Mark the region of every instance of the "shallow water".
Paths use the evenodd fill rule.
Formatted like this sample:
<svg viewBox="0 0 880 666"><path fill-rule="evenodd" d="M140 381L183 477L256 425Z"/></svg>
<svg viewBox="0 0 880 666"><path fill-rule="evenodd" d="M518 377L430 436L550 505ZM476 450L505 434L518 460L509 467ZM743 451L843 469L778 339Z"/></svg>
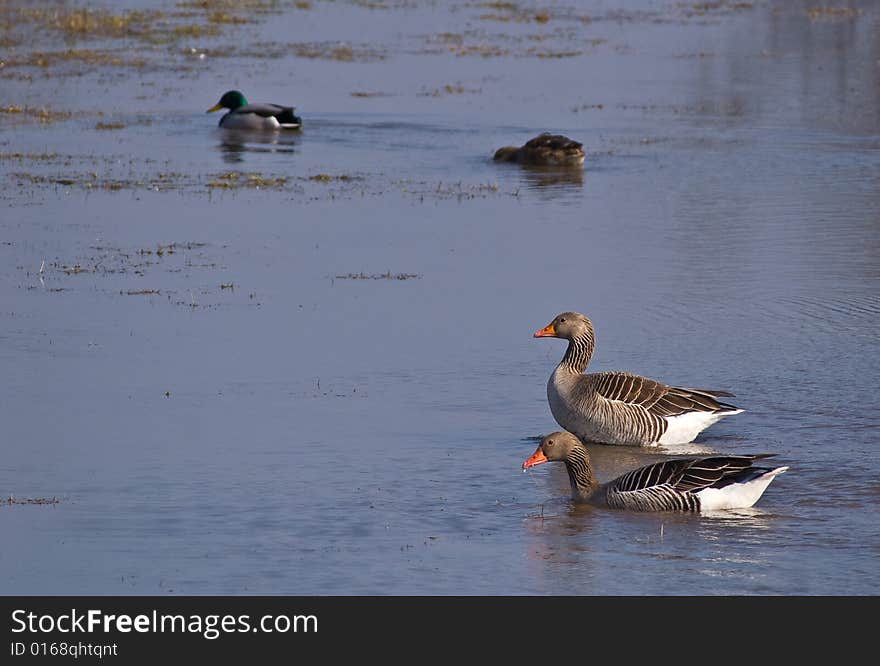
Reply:
<svg viewBox="0 0 880 666"><path fill-rule="evenodd" d="M880 262L880 11L869 1L815 15L790 3L645 3L620 10L606 2L548 8L548 21L535 20L535 9L423 3L271 3L246 24L222 23L220 35L153 44L128 36L59 37L43 24L5 25L0 124L0 351L6 379L0 386L4 431L0 497L59 499L52 505L0 504L0 592L7 594L875 594L880 593L876 384ZM519 473L541 435L555 429L544 387L565 346L530 336L566 308L587 312L597 325L595 370L626 369L678 384L731 390L745 412L709 428L693 445L666 451L591 447L600 478L682 451L773 452L789 468L752 509L705 516L641 515L574 507L561 465ZM254 100L297 104L305 124L301 134L268 138L223 133L203 111L234 86ZM492 164L493 150L548 129L582 140L589 156L582 174ZM19 63L31 53L67 49L138 55L140 66L67 59L44 67ZM55 113L43 120L7 110L12 104Z"/></svg>

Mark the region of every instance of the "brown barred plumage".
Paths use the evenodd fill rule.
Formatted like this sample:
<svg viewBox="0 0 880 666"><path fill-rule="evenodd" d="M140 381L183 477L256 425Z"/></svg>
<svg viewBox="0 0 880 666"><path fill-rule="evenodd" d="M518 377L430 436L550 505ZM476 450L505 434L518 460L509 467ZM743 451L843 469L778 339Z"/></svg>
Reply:
<svg viewBox="0 0 880 666"><path fill-rule="evenodd" d="M554 417L561 426L586 440L612 444L640 445L662 443L685 443L692 440L702 429L721 418L741 411L737 406L719 401L719 397L733 395L727 392L671 386L645 377L624 372L584 373L594 351L594 333L592 322L581 313L567 312L559 315L546 327L536 333L535 337L558 337L570 341L565 355L548 382L548 400ZM675 417L703 414L687 432L669 431ZM681 437L679 441L663 441L668 431L667 440Z"/></svg>
<svg viewBox="0 0 880 666"><path fill-rule="evenodd" d="M560 461L565 463L570 481L573 499L614 508L638 511L699 511L704 508L700 493L707 490L719 491L736 484L744 487L754 481L764 481L763 487L747 496L751 500L744 500L741 506L750 506L757 500L772 478L788 468L769 469L752 466L755 461L771 457L776 454L694 457L671 459L634 469L605 484L598 484L595 480L587 449L581 441L569 432L555 432L545 437L533 455L522 464L524 469L547 462Z"/></svg>

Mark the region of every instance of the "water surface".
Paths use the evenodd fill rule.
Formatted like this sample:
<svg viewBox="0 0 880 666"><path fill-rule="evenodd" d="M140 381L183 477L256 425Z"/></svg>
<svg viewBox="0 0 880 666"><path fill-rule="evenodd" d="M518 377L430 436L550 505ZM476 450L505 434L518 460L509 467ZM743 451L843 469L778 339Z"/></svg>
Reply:
<svg viewBox="0 0 880 666"><path fill-rule="evenodd" d="M791 3L593 3L545 8L473 4L314 2L267 4L244 23L215 22L186 3L162 5L162 35L77 34L41 19L5 25L0 124L0 286L3 445L0 498L58 498L57 505L0 505L2 594L878 594L880 540L876 408L880 200L880 12L868 1L817 13ZM556 428L546 402L545 383L564 350L563 342L532 339L559 311L585 311L597 325L595 370L626 369L677 384L731 390L746 412L714 426L689 447L665 451L590 447L601 479L678 452L772 452L791 470L775 480L755 508L709 516L641 515L574 507L561 465L519 472L540 436ZM306 124L300 134L267 138L221 132L203 111L236 86L253 100L296 104ZM546 129L581 140L588 154L584 172L529 170L489 161L498 146L523 142Z"/></svg>

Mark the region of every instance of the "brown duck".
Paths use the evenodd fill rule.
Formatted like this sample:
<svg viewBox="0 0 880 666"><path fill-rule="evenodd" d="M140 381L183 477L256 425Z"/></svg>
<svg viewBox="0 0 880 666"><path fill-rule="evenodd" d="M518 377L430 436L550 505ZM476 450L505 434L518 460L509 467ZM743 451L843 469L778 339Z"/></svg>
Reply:
<svg viewBox="0 0 880 666"><path fill-rule="evenodd" d="M534 165L557 166L576 166L584 164L585 154L582 144L562 135L555 135L548 133L542 133L529 141L521 147L509 146L500 148L495 152L493 160L498 161Z"/></svg>

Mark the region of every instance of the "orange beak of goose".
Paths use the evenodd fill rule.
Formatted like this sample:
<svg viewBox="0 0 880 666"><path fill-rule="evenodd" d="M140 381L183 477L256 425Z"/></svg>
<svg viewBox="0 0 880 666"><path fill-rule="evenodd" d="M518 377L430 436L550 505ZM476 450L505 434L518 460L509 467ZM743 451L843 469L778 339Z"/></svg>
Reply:
<svg viewBox="0 0 880 666"><path fill-rule="evenodd" d="M555 329L552 323L534 333L533 337L537 338L542 337L557 337Z"/></svg>
<svg viewBox="0 0 880 666"><path fill-rule="evenodd" d="M525 470L534 466L542 464L548 462L548 460L543 452L540 447L539 447L530 458L527 459L522 465L522 469Z"/></svg>

